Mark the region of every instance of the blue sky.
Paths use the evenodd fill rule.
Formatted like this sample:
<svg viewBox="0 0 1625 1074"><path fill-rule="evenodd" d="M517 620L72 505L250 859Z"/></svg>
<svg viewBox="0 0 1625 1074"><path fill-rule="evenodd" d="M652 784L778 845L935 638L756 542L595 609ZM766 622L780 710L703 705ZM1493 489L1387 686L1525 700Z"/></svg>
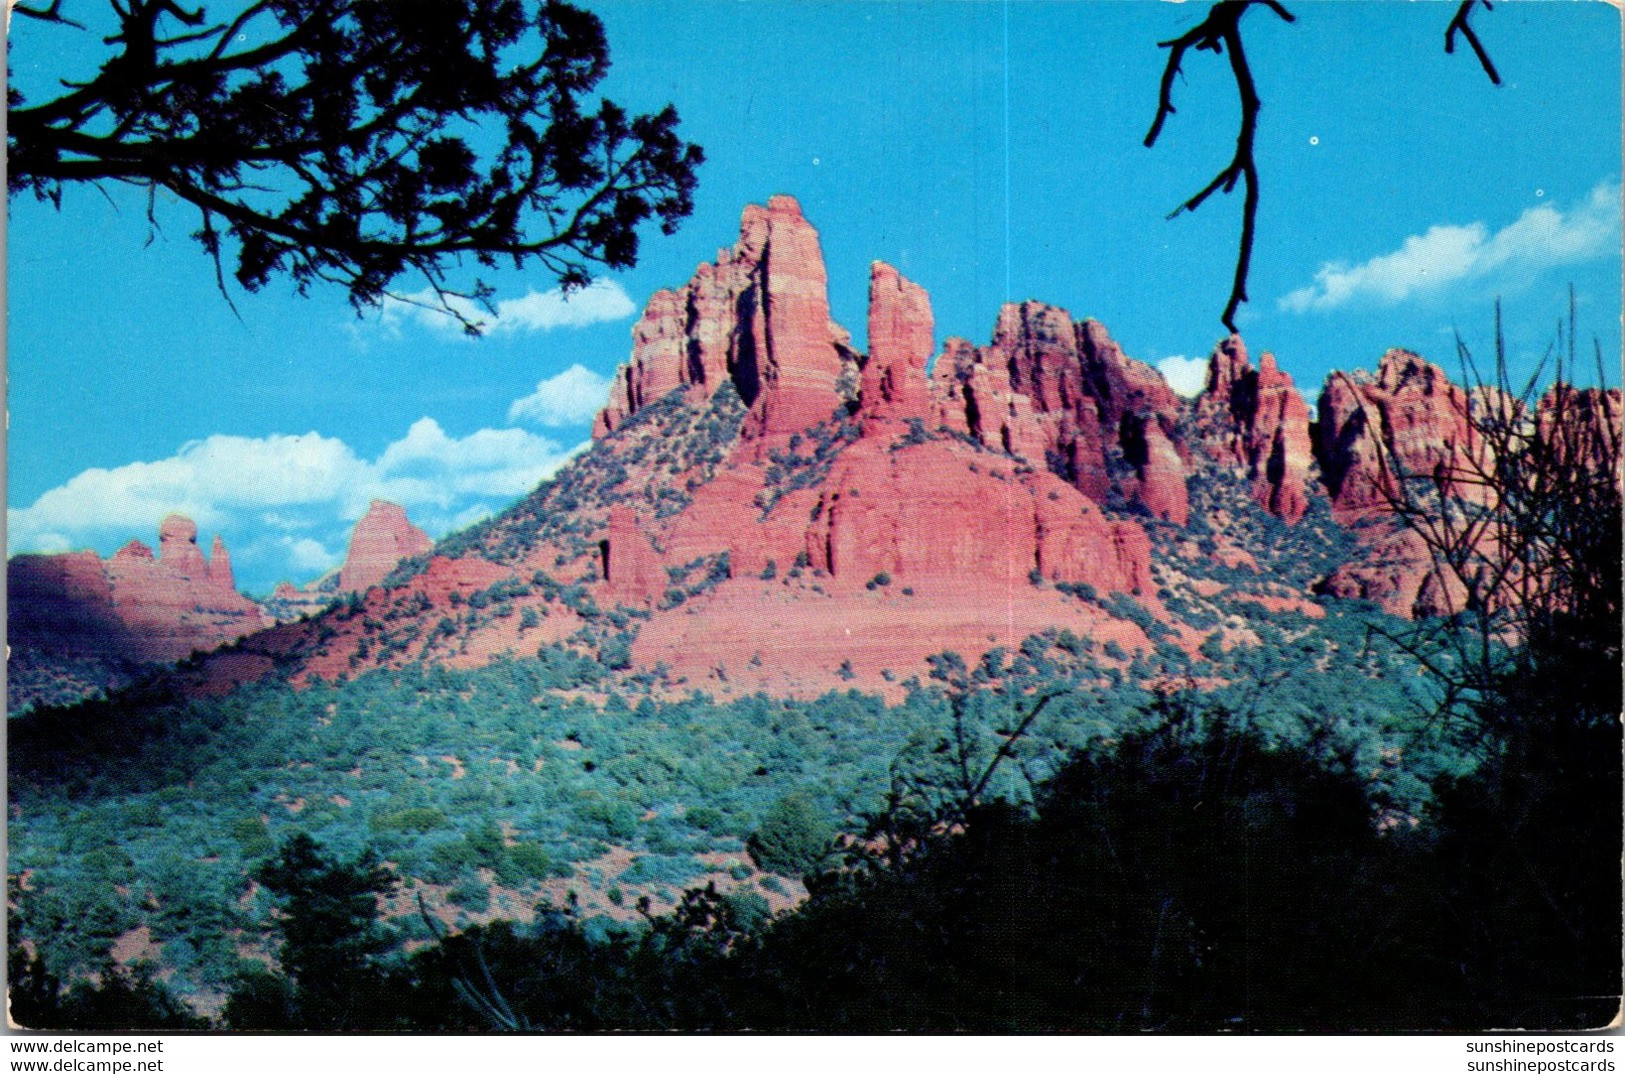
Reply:
<svg viewBox="0 0 1625 1074"><path fill-rule="evenodd" d="M986 342L1001 301L1038 298L1103 321L1131 354L1178 372L1219 340L1240 222L1240 192L1169 221L1165 216L1230 159L1238 110L1224 59L1191 53L1162 140L1143 148L1165 54L1155 46L1200 21L1208 5L1193 3L588 2L607 25L614 66L603 91L638 111L676 103L686 137L706 147L695 213L674 237L647 234L641 263L562 305L545 273L494 273L501 316L486 338L471 342L403 306L358 320L336 289L300 298L284 280L257 294L233 293L240 320L215 290L211 265L191 240L194 212L160 199L154 235L137 191L70 189L60 210L20 197L10 203L8 266L8 550L115 549L133 536L152 542L162 514L182 509L229 543L243 588L263 593L280 578L306 582L342 557L348 528L374 495L398 500L435 537L508 504L561 464L581 444L642 303L735 240L741 207L779 192L795 194L822 235L835 315L862 343L868 262L887 259L931 292L938 333ZM1442 52L1453 3L1297 1L1291 26L1258 9L1242 24L1263 104L1258 139L1262 197L1250 292L1239 323L1252 351L1271 350L1311 396L1331 368L1373 367L1385 348L1404 345L1453 368L1453 330L1486 354L1498 295L1515 355L1544 350L1575 286L1583 338L1598 336L1611 371L1620 358L1620 13L1597 0L1512 0L1474 18L1507 83L1493 88L1468 52ZM23 21L16 26L10 61L25 92L95 60Z"/></svg>

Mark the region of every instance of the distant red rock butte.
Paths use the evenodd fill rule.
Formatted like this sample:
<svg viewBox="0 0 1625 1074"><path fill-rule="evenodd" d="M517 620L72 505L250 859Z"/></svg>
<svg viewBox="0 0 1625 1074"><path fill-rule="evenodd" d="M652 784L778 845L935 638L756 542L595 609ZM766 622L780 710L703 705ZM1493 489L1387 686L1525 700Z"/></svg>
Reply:
<svg viewBox="0 0 1625 1074"><path fill-rule="evenodd" d="M93 552L16 556L8 563L9 607L15 636L65 652L114 657L139 662L169 662L212 649L272 624L258 604L236 592L230 559L220 538L215 537L209 557L197 545L197 527L190 519L174 513L161 521L157 556L146 544L133 539L105 563Z"/></svg>
<svg viewBox="0 0 1625 1074"><path fill-rule="evenodd" d="M434 545L426 533L410 522L402 506L383 500L372 500L368 510L353 529L346 559L339 577L339 590L347 592L362 592L382 582L403 559L427 554Z"/></svg>

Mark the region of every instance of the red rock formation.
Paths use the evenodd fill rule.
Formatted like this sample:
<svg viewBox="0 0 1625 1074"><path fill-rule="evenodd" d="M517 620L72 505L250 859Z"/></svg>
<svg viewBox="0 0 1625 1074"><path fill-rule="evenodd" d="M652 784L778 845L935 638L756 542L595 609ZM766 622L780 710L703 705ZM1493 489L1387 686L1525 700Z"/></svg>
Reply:
<svg viewBox="0 0 1625 1074"><path fill-rule="evenodd" d="M634 326L632 355L629 362L618 369L612 382L609 400L595 420L594 436L599 437L622 424L633 413L685 383L689 367L686 354L688 342L685 330L685 295L661 289L652 295L639 322Z"/></svg>
<svg viewBox="0 0 1625 1074"><path fill-rule="evenodd" d="M821 483L768 498L764 465L739 460L695 491L685 510L661 520L638 516L626 506L613 507L602 551L608 574L599 603L651 603L671 585L666 571L726 553L731 575L716 592L663 614L684 617L683 637L703 637L714 615L723 633L737 631L742 589L775 585L798 566L808 574L797 584L834 597L864 595L879 575L888 576L887 593L914 589L932 595L920 610L965 628L1015 600L1023 605L1022 622L1030 621L1031 603L1043 595L1032 579L1087 583L1102 591L1146 592L1150 586L1150 541L1137 523L1108 520L1090 499L1049 473L947 438L908 443L889 436L867 436L846 445Z"/></svg>
<svg viewBox="0 0 1625 1074"><path fill-rule="evenodd" d="M1028 397L1038 413L1058 415L1074 411L1084 400L1081 365L1078 352L1076 330L1069 314L1061 308L1031 301L1003 305L984 361L1007 371L1011 389Z"/></svg>
<svg viewBox="0 0 1625 1074"><path fill-rule="evenodd" d="M173 573L191 579L209 579L209 565L202 551L197 544L197 526L191 519L172 513L161 521L159 533L160 539L158 558Z"/></svg>
<svg viewBox="0 0 1625 1074"><path fill-rule="evenodd" d="M1142 504L1156 517L1183 526L1189 520L1189 505L1185 465L1173 442L1168 439L1155 415L1126 414L1122 421L1122 438L1125 460L1135 467L1136 476L1129 492L1132 498Z"/></svg>
<svg viewBox="0 0 1625 1074"><path fill-rule="evenodd" d="M403 507L387 501L373 499L368 510L353 529L346 559L340 574L338 588L345 592L362 592L382 582L404 558L427 554L434 544L425 533L409 521Z"/></svg>
<svg viewBox="0 0 1625 1074"><path fill-rule="evenodd" d="M1396 490L1397 475L1440 477L1472 469L1475 452L1483 450L1471 425L1468 395L1439 369L1411 352L1395 349L1383 355L1375 380L1365 373L1332 373L1321 394L1315 449L1333 505L1334 517L1345 524L1385 512Z"/></svg>
<svg viewBox="0 0 1625 1074"><path fill-rule="evenodd" d="M1150 543L1136 523L1109 520L1086 496L1050 473L947 437L922 441L866 435L845 447L821 484L781 495L764 514L757 505L761 467L738 466L696 492L692 504L661 530L662 565L677 566L727 551L733 570L721 585L645 622L632 652L638 667L666 666L707 687L736 682L747 688L808 697L843 684L855 672L866 687L885 688L884 668L903 678L921 673L927 656L951 648L974 661L993 644L1014 644L1029 633L1062 624L1137 651L1149 643L1132 626L1110 618L1093 605L1068 598L1037 580L1086 582L1102 592L1150 590Z"/></svg>
<svg viewBox="0 0 1625 1074"><path fill-rule="evenodd" d="M950 337L945 341L943 351L932 370L929 388L932 399L932 421L928 423L935 428L944 428L963 435L970 435L966 394L966 386L978 357L976 346L959 337Z"/></svg>
<svg viewBox="0 0 1625 1074"><path fill-rule="evenodd" d="M1306 483L1313 455L1307 407L1288 374L1278 368L1273 355L1266 351L1257 370L1252 369L1242 338L1234 335L1220 342L1210 357L1207 384L1196 405L1197 424L1208 455L1222 463L1245 467L1256 498L1265 509L1292 525L1307 511Z"/></svg>
<svg viewBox="0 0 1625 1074"><path fill-rule="evenodd" d="M1324 592L1373 600L1395 614L1409 616L1444 614L1459 610L1465 594L1457 581L1436 575L1429 550L1419 537L1386 519L1401 493L1400 477L1425 481L1426 493L1483 500L1488 489L1470 476L1489 465L1485 444L1474 426L1469 395L1438 368L1409 351L1393 349L1382 357L1376 377L1362 371L1330 374L1321 395L1315 449L1337 521L1358 527L1363 554L1320 583Z"/></svg>
<svg viewBox="0 0 1625 1074"><path fill-rule="evenodd" d="M933 319L929 298L923 288L905 278L889 265L878 261L871 266L868 321L869 357L863 369L861 387L862 411L866 419L925 419L931 407L925 368L934 350Z"/></svg>
<svg viewBox="0 0 1625 1074"><path fill-rule="evenodd" d="M1102 426L1109 429L1118 427L1125 415L1155 415L1166 438L1177 444L1176 427L1184 406L1159 372L1147 364L1128 357L1099 322L1088 319L1075 327L1083 389L1097 401ZM1180 452L1182 459L1185 454L1181 443Z"/></svg>
<svg viewBox="0 0 1625 1074"><path fill-rule="evenodd" d="M1122 452L1136 467L1136 478L1124 493L1142 503L1154 516L1183 525L1189 515L1184 488L1186 450L1179 438L1179 418L1184 406L1155 369L1126 356L1098 321L1074 324L1065 310L1039 303L1006 304L996 324L992 343L980 353L981 368L1006 372L1009 381L983 376L979 398L975 379L969 379L967 408L975 406L977 421L966 422L983 442L1023 456L1037 465L1061 464L1077 489L1102 502L1112 487L1107 455ZM1007 393L1023 400L1023 405L1011 405Z"/></svg>
<svg viewBox="0 0 1625 1074"><path fill-rule="evenodd" d="M927 430L944 427L1043 467L1058 467L1083 493L1103 502L1113 489L1108 458L1123 452L1125 435L1139 438L1141 467L1129 491L1159 517L1184 522L1184 466L1189 454L1179 431L1182 403L1153 368L1126 356L1100 323L1075 324L1065 310L1035 302L1008 304L1000 311L991 345L978 351L962 340L950 341L931 379L924 374L932 349L932 315L926 292L880 261L871 266L868 361L850 350L846 333L829 320L826 276L817 236L792 198L780 196L745 210L739 241L677 292L657 291L635 329L632 360L617 373L608 404L595 422L595 436L602 438L657 398L679 388L711 392L729 377L750 408L737 449L742 460L763 459L791 436L828 419L856 393L868 423L894 424L917 418ZM1131 431L1124 421L1154 417L1159 434L1145 435L1143 421Z"/></svg>
<svg viewBox="0 0 1625 1074"><path fill-rule="evenodd" d="M652 602L667 589L667 578L659 556L633 510L624 504L618 504L611 508L608 535L600 544L600 572L606 584L606 590L617 603L635 604Z"/></svg>
<svg viewBox="0 0 1625 1074"><path fill-rule="evenodd" d="M1566 385L1554 385L1540 400L1536 408L1536 433L1538 440L1548 447L1556 459L1566 462L1572 459L1593 471L1619 465L1623 409L1621 389L1579 389Z"/></svg>
<svg viewBox="0 0 1625 1074"><path fill-rule="evenodd" d="M1085 582L1103 590L1140 591L1149 580L1149 541L1136 524L1107 521L1092 503L1049 473L1019 469L940 440L897 450L867 439L846 450L821 488L805 537L811 567L828 573L837 587L856 588L885 572L904 584L913 579L947 579L969 591L1025 585L1032 570L1051 580Z"/></svg>
<svg viewBox="0 0 1625 1074"><path fill-rule="evenodd" d="M197 525L181 515L170 515L161 522L159 552L156 559L141 542L131 541L108 562L105 570L113 592L115 609L135 638L135 656L142 660L165 662L212 649L269 624L258 605L233 589L229 561L216 570L197 545Z"/></svg>
<svg viewBox="0 0 1625 1074"><path fill-rule="evenodd" d="M92 552L16 557L8 563L8 610L12 644L57 656L86 655L132 663L169 662L221 645L270 624L257 604L234 591L229 557L219 537L215 537L212 562L196 544L196 524L180 515L170 515L160 525L160 556L139 541L130 541L105 563Z"/></svg>
<svg viewBox="0 0 1625 1074"><path fill-rule="evenodd" d="M633 360L617 372L608 403L595 422L595 438L619 428L632 414L679 386L697 386L708 396L730 378L751 410L746 427L746 440L785 437L828 418L842 398L836 388L845 368L847 335L830 321L826 275L818 237L793 198L777 195L765 207L749 205L743 215L739 241L710 265L702 265L683 290L657 292L634 329Z"/></svg>
<svg viewBox="0 0 1625 1074"><path fill-rule="evenodd" d="M236 591L234 573L228 552L221 536L217 534L214 536L208 562L208 576L211 583L218 589Z"/></svg>
<svg viewBox="0 0 1625 1074"><path fill-rule="evenodd" d="M1341 566L1315 587L1319 593L1342 598L1367 600L1380 605L1387 613L1406 619L1452 614L1462 609L1467 594L1460 580L1434 568L1430 551L1418 533L1381 519L1368 522L1360 531L1361 553L1355 560Z"/></svg>
<svg viewBox="0 0 1625 1074"><path fill-rule="evenodd" d="M736 354L733 379L751 408L741 435L746 440L787 437L830 417L840 400L836 385L843 371L841 357L831 333L826 274L817 232L806 221L795 198L776 194L764 210L751 206L746 212L743 230L745 243L759 246L757 301Z"/></svg>
<svg viewBox="0 0 1625 1074"><path fill-rule="evenodd" d="M7 562L8 640L13 647L30 646L62 655L93 656L126 652L134 644L123 621L115 612L113 593L99 557L92 550L51 555L21 554Z"/></svg>
<svg viewBox="0 0 1625 1074"><path fill-rule="evenodd" d="M988 447L1031 461L1044 460L1057 442L1063 441L1087 463L1096 464L1081 471L1077 486L1088 495L1103 497L1110 486L1105 477L1104 464L1098 456L1098 435L1092 438L1076 435L1076 422L1046 423L1029 396L1014 390L1004 366L985 362L982 352L964 373L962 396L964 408L963 421L970 435Z"/></svg>

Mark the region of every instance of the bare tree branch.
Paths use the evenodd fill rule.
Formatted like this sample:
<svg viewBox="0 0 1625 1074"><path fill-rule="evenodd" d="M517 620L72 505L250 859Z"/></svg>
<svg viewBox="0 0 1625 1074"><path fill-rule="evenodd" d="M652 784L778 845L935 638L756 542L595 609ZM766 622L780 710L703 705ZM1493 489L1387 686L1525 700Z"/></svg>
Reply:
<svg viewBox="0 0 1625 1074"><path fill-rule="evenodd" d="M1408 637L1386 635L1412 655L1441 686L1440 715L1465 720L1482 739L1502 740L1511 731L1504 720L1527 715L1522 706L1506 704L1508 690L1541 687L1554 668L1606 666L1614 669L1612 695L1602 682L1588 687L1610 697L1574 719L1617 718L1620 629L1621 405L1619 391L1571 385L1576 366L1572 305L1570 323L1550 365L1544 357L1521 388L1513 388L1497 309L1494 370L1483 375L1458 337L1464 389L1446 398L1467 436L1425 472L1415 469L1378 431L1376 484L1386 516L1427 556L1429 576L1453 597L1458 613L1450 622L1420 623ZM1368 424L1381 421L1360 402Z"/></svg>
<svg viewBox="0 0 1625 1074"><path fill-rule="evenodd" d="M1173 80L1180 74L1185 52L1192 48L1220 53L1227 50L1241 105L1241 115L1236 152L1230 163L1205 187L1170 213L1170 218L1199 207L1215 191L1231 192L1239 179L1244 185L1243 219L1236 268L1228 301L1220 320L1231 333L1237 332L1234 320L1239 305L1247 300L1247 284L1259 196L1259 182L1254 153L1257 119L1261 104L1242 42L1238 21L1252 5L1262 3L1288 23L1296 20L1277 0L1218 0L1201 23L1180 37L1159 43L1159 47L1171 49L1161 82L1158 110L1143 144L1153 147L1168 116L1176 111L1172 103Z"/></svg>
<svg viewBox="0 0 1625 1074"><path fill-rule="evenodd" d="M56 23L73 27L79 29L85 29L82 24L67 18L61 14L63 0L53 0L48 6L41 8L32 7L22 3L13 3L9 9L13 13L46 22Z"/></svg>
<svg viewBox="0 0 1625 1074"><path fill-rule="evenodd" d="M1453 54L1455 50L1455 38L1458 31L1464 36L1473 50L1485 72L1494 85L1501 85L1501 79L1496 68L1470 23L1469 18L1474 5L1481 2L1486 10L1493 10L1492 0L1462 0L1446 31L1445 50L1446 54Z"/></svg>

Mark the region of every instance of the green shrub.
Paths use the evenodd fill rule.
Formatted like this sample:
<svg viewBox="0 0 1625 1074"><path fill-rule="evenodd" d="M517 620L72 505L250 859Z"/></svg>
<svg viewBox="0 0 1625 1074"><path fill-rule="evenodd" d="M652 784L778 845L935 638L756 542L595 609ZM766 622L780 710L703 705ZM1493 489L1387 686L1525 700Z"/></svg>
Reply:
<svg viewBox="0 0 1625 1074"><path fill-rule="evenodd" d="M554 864L551 857L542 845L534 842L521 842L507 849L507 858L515 870L524 877L537 880L544 880L550 875Z"/></svg>
<svg viewBox="0 0 1625 1074"><path fill-rule="evenodd" d="M453 887L447 896L448 902L475 913L482 913L490 908L490 895L488 887L481 881L474 879L467 879Z"/></svg>
<svg viewBox="0 0 1625 1074"><path fill-rule="evenodd" d="M724 817L720 810L709 806L699 806L690 808L685 812L684 817L688 824L696 828L707 831L716 831L724 825Z"/></svg>
<svg viewBox="0 0 1625 1074"><path fill-rule="evenodd" d="M620 799L607 800L599 799L588 803L578 809L578 814L597 835L615 841L624 842L636 837L638 826L638 813L630 803Z"/></svg>
<svg viewBox="0 0 1625 1074"><path fill-rule="evenodd" d="M835 831L817 807L805 794L793 793L780 799L769 811L748 843L751 856L762 869L787 875L799 876L811 871L823 860Z"/></svg>
<svg viewBox="0 0 1625 1074"><path fill-rule="evenodd" d="M259 816L241 818L231 826L231 835L238 842L241 853L246 858L261 857L270 853L275 848L265 823Z"/></svg>
<svg viewBox="0 0 1625 1074"><path fill-rule="evenodd" d="M392 831L425 833L443 827L447 824L447 817L438 809L426 807L413 807L375 815L370 822L372 829L379 831Z"/></svg>

